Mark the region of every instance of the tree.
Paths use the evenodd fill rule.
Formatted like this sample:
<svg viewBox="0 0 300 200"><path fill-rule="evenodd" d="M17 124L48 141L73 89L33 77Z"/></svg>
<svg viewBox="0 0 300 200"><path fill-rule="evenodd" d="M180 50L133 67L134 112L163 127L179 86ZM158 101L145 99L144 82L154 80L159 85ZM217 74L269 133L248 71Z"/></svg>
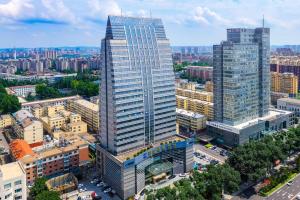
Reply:
<svg viewBox="0 0 300 200"><path fill-rule="evenodd" d="M21 108L21 104L20 104L18 99L17 97L13 95L9 95L4 93L0 93L0 114L4 114L13 113L17 111Z"/></svg>
<svg viewBox="0 0 300 200"><path fill-rule="evenodd" d="M37 195L36 194L35 200L60 200L60 197L58 192L54 191L42 191L42 192Z"/></svg>
<svg viewBox="0 0 300 200"><path fill-rule="evenodd" d="M58 98L62 96L61 94L56 88L48 86L45 84L38 84L36 87L36 93L39 99L43 99Z"/></svg>
<svg viewBox="0 0 300 200"><path fill-rule="evenodd" d="M30 196L35 197L39 194L43 192L43 191L47 191L48 190L45 183L46 183L47 179L48 178L42 177L41 178L37 178L35 181L34 185L33 186L30 190Z"/></svg>

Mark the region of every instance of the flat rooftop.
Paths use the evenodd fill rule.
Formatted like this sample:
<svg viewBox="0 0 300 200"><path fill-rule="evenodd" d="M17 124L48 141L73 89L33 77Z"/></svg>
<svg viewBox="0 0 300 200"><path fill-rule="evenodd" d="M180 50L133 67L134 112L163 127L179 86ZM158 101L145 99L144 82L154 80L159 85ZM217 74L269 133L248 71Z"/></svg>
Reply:
<svg viewBox="0 0 300 200"><path fill-rule="evenodd" d="M194 118L198 119L206 117L204 115L190 111L189 111L182 109L176 108L176 113L179 114Z"/></svg>
<svg viewBox="0 0 300 200"><path fill-rule="evenodd" d="M212 121L213 122L207 122L208 125L231 131L237 133L241 130L259 123L262 121L271 121L277 118L282 116L291 114L293 112L281 110L275 109L271 109L270 111L269 109L269 114L263 117L256 118L240 124L232 126L224 123Z"/></svg>
<svg viewBox="0 0 300 200"><path fill-rule="evenodd" d="M146 149L149 146L143 146L145 147L141 147L127 152L125 152L117 156L113 156L117 159L121 162L127 161L125 160L128 158L133 158L135 154L136 154L142 150ZM177 140L175 141L184 141L186 138L182 136L180 136L177 134L173 136L164 140L159 141L154 144L152 148L158 147L162 142L166 143L165 142L173 141Z"/></svg>
<svg viewBox="0 0 300 200"><path fill-rule="evenodd" d="M83 99L78 99L80 100L75 100L74 103L76 103L82 106L92 110L95 112L98 112L99 111L99 107L98 105L91 102Z"/></svg>
<svg viewBox="0 0 300 200"><path fill-rule="evenodd" d="M289 103L295 104L299 104L300 106L300 100L299 99L289 98L281 98L277 100L279 101L283 101Z"/></svg>
<svg viewBox="0 0 300 200"><path fill-rule="evenodd" d="M25 177L25 172L23 168L21 167L20 163L16 162L12 162L14 163L9 163L4 165L0 165L0 171L2 172L3 178L4 181L9 180L15 179L20 177L24 175Z"/></svg>

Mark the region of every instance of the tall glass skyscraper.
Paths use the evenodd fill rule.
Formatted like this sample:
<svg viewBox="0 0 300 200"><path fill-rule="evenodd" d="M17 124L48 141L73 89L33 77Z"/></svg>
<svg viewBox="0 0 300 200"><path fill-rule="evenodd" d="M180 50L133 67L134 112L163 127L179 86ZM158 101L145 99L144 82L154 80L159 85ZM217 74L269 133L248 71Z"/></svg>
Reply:
<svg viewBox="0 0 300 200"><path fill-rule="evenodd" d="M101 142L111 153L116 154L153 143L167 138L176 134L176 118L175 111L176 107L174 79L174 74L172 65L171 52L169 41L166 36L162 22L160 19L122 17L116 16L112 16L108 18L106 35L102 42L102 46L103 64L102 68L100 104L101 108Z"/></svg>
<svg viewBox="0 0 300 200"><path fill-rule="evenodd" d="M238 28L236 29L227 29L227 41L223 42L219 45L214 45L214 74L213 78L214 86L214 120L220 122L231 125L236 125L268 114L270 99L270 69L269 65L270 53L270 28L262 28L250 29Z"/></svg>
<svg viewBox="0 0 300 200"><path fill-rule="evenodd" d="M173 174L186 172L192 169L193 161L193 141L184 137L176 135L176 110L175 83L170 45L165 33L161 19L108 16L106 34L102 42L101 90L100 95L100 116L101 120L100 143L97 147L97 168L104 181L114 188L121 198L126 199L143 190L146 184Z"/></svg>

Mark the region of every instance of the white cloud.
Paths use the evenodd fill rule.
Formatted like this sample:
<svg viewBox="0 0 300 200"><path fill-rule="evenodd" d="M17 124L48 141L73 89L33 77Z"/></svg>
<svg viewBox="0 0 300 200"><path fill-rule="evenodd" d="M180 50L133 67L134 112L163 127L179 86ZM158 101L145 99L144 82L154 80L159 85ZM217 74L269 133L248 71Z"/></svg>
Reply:
<svg viewBox="0 0 300 200"><path fill-rule="evenodd" d="M216 24L220 24L229 25L231 22L223 17L220 16L220 15L206 7L203 7L199 6L195 8L194 13L193 19L197 22L203 24L207 25Z"/></svg>
<svg viewBox="0 0 300 200"><path fill-rule="evenodd" d="M25 10L32 9L33 7L32 3L31 5L31 0L11 0L6 3L0 4L0 16L4 17L8 17L17 18L21 16L26 14Z"/></svg>
<svg viewBox="0 0 300 200"><path fill-rule="evenodd" d="M115 0L88 0L88 2L89 10L94 17L98 17L102 19L106 19L108 15L120 15L121 13L121 9Z"/></svg>
<svg viewBox="0 0 300 200"><path fill-rule="evenodd" d="M60 21L67 22L75 24L78 23L79 20L68 7L64 4L63 0L41 0L42 4L45 8L45 12L40 12L40 17L52 20L56 20Z"/></svg>

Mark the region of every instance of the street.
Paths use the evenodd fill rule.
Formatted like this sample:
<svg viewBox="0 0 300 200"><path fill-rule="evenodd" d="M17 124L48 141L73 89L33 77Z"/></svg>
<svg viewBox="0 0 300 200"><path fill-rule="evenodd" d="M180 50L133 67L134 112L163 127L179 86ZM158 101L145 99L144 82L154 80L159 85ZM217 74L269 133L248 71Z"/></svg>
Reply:
<svg viewBox="0 0 300 200"><path fill-rule="evenodd" d="M224 163L227 157L226 156L222 156L221 157L220 152L222 149L218 147L214 150L207 148L204 146L200 144L194 144L194 152L198 150L199 151L209 157L213 159L217 160L222 164Z"/></svg>
<svg viewBox="0 0 300 200"><path fill-rule="evenodd" d="M283 186L280 190L277 191L267 198L265 199L270 200L283 200L281 199L291 200L295 199L298 193L300 193L300 175L299 175L294 179L294 183L293 184L289 186L287 185Z"/></svg>

